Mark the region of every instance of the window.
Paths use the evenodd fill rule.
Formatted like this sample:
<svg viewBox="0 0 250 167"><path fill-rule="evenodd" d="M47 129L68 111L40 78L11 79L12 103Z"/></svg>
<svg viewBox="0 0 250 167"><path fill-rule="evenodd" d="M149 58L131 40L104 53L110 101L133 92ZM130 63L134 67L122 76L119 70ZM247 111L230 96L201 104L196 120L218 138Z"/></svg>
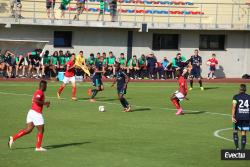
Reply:
<svg viewBox="0 0 250 167"><path fill-rule="evenodd" d="M200 40L199 49L210 50L224 50L225 48L225 35L200 35Z"/></svg>
<svg viewBox="0 0 250 167"><path fill-rule="evenodd" d="M72 47L72 32L70 31L54 31L54 47Z"/></svg>
<svg viewBox="0 0 250 167"><path fill-rule="evenodd" d="M179 35L177 34L153 34L153 50L168 49L178 49L179 37Z"/></svg>

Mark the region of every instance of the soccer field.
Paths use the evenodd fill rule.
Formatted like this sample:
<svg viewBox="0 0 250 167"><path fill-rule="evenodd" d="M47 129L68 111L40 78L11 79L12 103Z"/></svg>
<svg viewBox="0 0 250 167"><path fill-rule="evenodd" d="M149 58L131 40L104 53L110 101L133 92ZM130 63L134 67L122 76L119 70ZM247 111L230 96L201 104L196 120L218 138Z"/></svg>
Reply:
<svg viewBox="0 0 250 167"><path fill-rule="evenodd" d="M91 84L87 83L78 84L77 91L78 101L71 101L71 86L66 87L62 95L65 100L57 100L56 93L60 83L49 83L47 91L45 94L47 99L51 100L51 106L48 110L44 108L44 115L46 124L43 145L49 150L46 152L34 152L36 140L36 128L32 133L21 138L15 142L11 151L7 146L8 137L12 135L25 126L26 115L31 105L31 101L32 95L39 83L0 82L0 102L1 106L0 113L0 167L32 166L73 167L79 166L92 167L182 167L207 166L211 167L228 166L250 166L250 161L220 161L220 150L234 148L232 140L231 106L233 94L238 94L239 84L208 84L204 84L205 91L200 91L196 84L194 89L188 93L189 101L183 101L181 104L185 112L184 116L175 116L175 110L169 99L170 95L179 87L176 83L129 83L128 89L126 97L131 104L134 112L128 113L122 112L122 108L117 98L116 89L110 87L111 83L105 83L105 90L97 95L97 103L91 103L88 101L87 90ZM98 106L105 105L106 112L98 112ZM248 141L250 141L250 135L248 134ZM250 145L245 146L249 149Z"/></svg>

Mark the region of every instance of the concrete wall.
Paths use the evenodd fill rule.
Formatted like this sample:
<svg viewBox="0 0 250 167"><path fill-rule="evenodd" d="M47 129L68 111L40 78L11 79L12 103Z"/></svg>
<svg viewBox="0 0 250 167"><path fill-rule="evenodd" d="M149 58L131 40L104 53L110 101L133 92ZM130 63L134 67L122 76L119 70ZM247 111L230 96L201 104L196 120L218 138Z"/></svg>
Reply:
<svg viewBox="0 0 250 167"><path fill-rule="evenodd" d="M240 77L245 73L250 73L250 59L248 56L250 53L250 32L246 31L197 31L189 30L191 31L183 30L151 30L147 33L141 33L136 30L132 30L134 35L133 38L133 54L139 55L144 54L149 54L152 50L152 43L153 33L169 33L180 34L179 46L179 50L167 50L153 51L160 61L166 55L170 61L179 51L188 58L193 54L193 51L199 47L199 34L226 34L226 46L224 51L199 51L203 59L203 77L205 77L208 70L208 68L205 64L207 59L211 56L212 53L216 53L219 61L219 65L220 69L218 70L219 76L224 76L229 78L236 77ZM88 57L89 53L106 52L112 50L117 56L122 52L126 53L127 49L127 33L130 29L95 28L60 27L38 26L17 26L19 25L8 28L0 27L0 39L36 40L49 41L45 48L51 51L62 49L63 50L70 50L77 53L81 50L84 50L84 54ZM73 31L72 48L53 48L53 32L56 30ZM4 49L7 47L11 50L17 50L24 53L32 50L35 45L34 43L27 43L27 46L23 45L18 47L18 44L13 44L9 43L4 45L3 42L0 42L0 48Z"/></svg>

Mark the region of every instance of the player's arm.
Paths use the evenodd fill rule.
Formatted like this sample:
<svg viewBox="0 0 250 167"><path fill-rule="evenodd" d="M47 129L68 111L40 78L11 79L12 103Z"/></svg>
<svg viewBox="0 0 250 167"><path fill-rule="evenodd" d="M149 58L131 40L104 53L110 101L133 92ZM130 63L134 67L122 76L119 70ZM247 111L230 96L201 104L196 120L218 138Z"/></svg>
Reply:
<svg viewBox="0 0 250 167"><path fill-rule="evenodd" d="M233 99L232 108L232 122L234 123L238 122L237 121L235 117L236 115L235 116L236 110L236 108L237 100Z"/></svg>
<svg viewBox="0 0 250 167"><path fill-rule="evenodd" d="M124 72L125 80L124 90L126 88L129 81L129 79L128 74L127 76Z"/></svg>
<svg viewBox="0 0 250 167"><path fill-rule="evenodd" d="M117 80L115 75L113 83L112 82L111 87L112 87L116 84Z"/></svg>
<svg viewBox="0 0 250 167"><path fill-rule="evenodd" d="M67 65L67 70L71 70L71 69L75 68L75 64L71 65L73 66Z"/></svg>
<svg viewBox="0 0 250 167"><path fill-rule="evenodd" d="M37 96L34 100L34 102L38 104L39 105L44 105L48 108L50 105L50 101L45 101L47 102L40 100L40 95L38 98Z"/></svg>
<svg viewBox="0 0 250 167"><path fill-rule="evenodd" d="M9 55L13 56L16 55L8 50L5 52L5 56Z"/></svg>

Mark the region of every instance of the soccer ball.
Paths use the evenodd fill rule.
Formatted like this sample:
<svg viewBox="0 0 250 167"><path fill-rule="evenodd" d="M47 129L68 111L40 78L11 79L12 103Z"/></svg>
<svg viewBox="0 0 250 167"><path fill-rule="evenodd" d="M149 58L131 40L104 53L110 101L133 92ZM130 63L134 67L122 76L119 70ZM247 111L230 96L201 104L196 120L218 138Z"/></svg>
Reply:
<svg viewBox="0 0 250 167"><path fill-rule="evenodd" d="M99 112L105 112L105 110L104 106L99 106Z"/></svg>

